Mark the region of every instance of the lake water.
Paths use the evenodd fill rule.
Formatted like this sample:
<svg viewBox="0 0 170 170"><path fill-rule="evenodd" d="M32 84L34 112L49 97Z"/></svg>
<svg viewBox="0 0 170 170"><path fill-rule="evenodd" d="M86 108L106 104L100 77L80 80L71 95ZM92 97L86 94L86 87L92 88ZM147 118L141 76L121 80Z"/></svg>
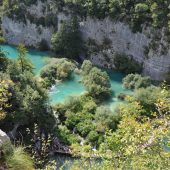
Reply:
<svg viewBox="0 0 170 170"><path fill-rule="evenodd" d="M79 95L85 92L85 90L84 86L80 83L79 84L80 78L80 76L74 74L73 77L73 79L65 81L61 83L60 83L52 89L49 93L50 100L51 104L55 104L61 102L62 102L69 96L75 95ZM127 93L131 92L127 90L122 87L122 79L124 76L124 75L118 72L108 71L109 76L111 81L111 86L114 93L111 100L108 102L107 103L111 108L111 109L118 105L121 101L117 99L117 97L116 96L121 93ZM41 69L46 63L46 59L48 58L48 54L47 52L43 52L36 50L29 50L27 55L30 60L31 60L35 67L35 74L37 75L39 74ZM16 47L9 45L0 45L0 46L4 52L5 51L10 59L16 59L16 58L18 54L16 48Z"/></svg>

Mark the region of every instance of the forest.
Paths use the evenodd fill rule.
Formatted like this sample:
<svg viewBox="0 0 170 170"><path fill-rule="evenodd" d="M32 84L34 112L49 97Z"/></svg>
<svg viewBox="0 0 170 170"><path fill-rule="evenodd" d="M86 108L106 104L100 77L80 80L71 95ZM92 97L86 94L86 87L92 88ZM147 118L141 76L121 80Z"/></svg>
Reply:
<svg viewBox="0 0 170 170"><path fill-rule="evenodd" d="M39 0L4 0L0 4L0 16L1 20L5 16L24 23L28 17L34 23L47 26L53 26L54 32L51 37L51 46L43 39L35 49L22 43L15 45L9 43L3 33L3 29L0 29L0 169L6 170L107 170L127 169L128 170L170 170L170 138L169 134L170 124L170 69L164 77L164 80L158 81L143 73L143 64L122 52L112 54L113 58L114 69L104 68L100 67L90 60L90 56L103 48L108 48L111 43L109 39L105 38L102 45L98 45L92 38L85 42L80 29L80 18L92 17L101 20L108 17L115 21L120 21L128 24L133 33L139 33L148 26L155 30L165 31L167 38L167 44L169 44L170 29L170 2L167 0L87 0L51 0L47 8L70 13L71 17L68 21L63 21L59 30L56 29L55 15L47 16L37 19L33 17L28 13L23 14L24 10L28 9ZM64 155L73 161L63 161L61 166L56 158ZM167 49L161 49L168 54ZM40 0L42 4L47 0Z"/></svg>

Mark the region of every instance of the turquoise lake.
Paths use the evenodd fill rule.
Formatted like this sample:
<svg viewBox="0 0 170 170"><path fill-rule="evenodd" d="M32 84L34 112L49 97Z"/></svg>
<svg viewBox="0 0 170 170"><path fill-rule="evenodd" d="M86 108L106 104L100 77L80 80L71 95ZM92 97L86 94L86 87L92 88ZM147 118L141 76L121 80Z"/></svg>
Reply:
<svg viewBox="0 0 170 170"><path fill-rule="evenodd" d="M50 90L49 95L51 104L60 103L58 102L63 102L68 96L79 95L85 92L85 90L84 86L80 83L79 84L80 78L80 76L74 74L73 77L73 79L69 80L63 82L58 84ZM111 86L114 93L111 100L109 102L105 103L111 107L111 109L118 105L121 101L117 99L117 97L116 96L121 93L125 93L127 94L131 92L127 90L122 87L122 80L124 76L124 75L118 72L108 71L109 76L111 81ZM46 59L49 58L47 52L43 52L35 50L29 50L27 55L30 60L31 60L35 67L35 74L37 75L39 74L41 69L46 63ZM0 45L0 46L4 52L5 51L9 59L16 59L17 55L18 55L17 52L16 47L8 45Z"/></svg>

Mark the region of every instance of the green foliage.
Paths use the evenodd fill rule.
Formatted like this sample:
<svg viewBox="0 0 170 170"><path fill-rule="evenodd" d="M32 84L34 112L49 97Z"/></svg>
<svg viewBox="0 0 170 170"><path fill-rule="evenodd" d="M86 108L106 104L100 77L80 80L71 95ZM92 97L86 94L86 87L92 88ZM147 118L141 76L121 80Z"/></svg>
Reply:
<svg viewBox="0 0 170 170"><path fill-rule="evenodd" d="M0 49L0 71L5 72L7 68L8 64L8 60L5 53L3 52L1 48Z"/></svg>
<svg viewBox="0 0 170 170"><path fill-rule="evenodd" d="M78 18L73 18L71 21L66 23L66 22L63 23L60 29L57 33L53 35L52 39L52 43L53 49L58 56L63 56L67 58L76 59L78 59L80 54L82 50L82 46L83 44L80 31L79 30L79 25L77 19Z"/></svg>
<svg viewBox="0 0 170 170"><path fill-rule="evenodd" d="M142 69L142 64L140 64L131 57L124 54L119 54L117 53L114 57L114 64L117 70L127 74L134 73L141 73Z"/></svg>
<svg viewBox="0 0 170 170"><path fill-rule="evenodd" d="M22 73L25 71L27 71L32 72L33 68L33 66L30 60L26 57L27 51L27 50L24 45L20 44L17 49L19 54L17 60L18 63L21 69Z"/></svg>
<svg viewBox="0 0 170 170"><path fill-rule="evenodd" d="M45 87L49 87L54 84L55 84L56 80L63 80L71 78L72 72L74 71L75 67L76 67L74 63L67 59L63 58L61 59L57 59L52 62L51 62L44 67L41 71L40 76L44 79L45 83L44 85Z"/></svg>
<svg viewBox="0 0 170 170"><path fill-rule="evenodd" d="M23 46L19 46L19 55L16 62L8 59L7 66L3 65L7 68L2 75L2 71L0 75L0 80L4 86L5 90L2 94L2 98L3 102L1 106L3 114L5 118L0 123L4 130L8 131L12 129L14 125L19 124L30 126L36 122L38 126L43 127L48 130L52 128L54 124L54 120L51 109L48 104L48 98L46 90L43 88L34 76L33 72L32 63L26 59L26 50ZM11 124L5 124L10 120Z"/></svg>
<svg viewBox="0 0 170 170"><path fill-rule="evenodd" d="M139 1L131 0L128 1L126 0L77 0L62 0L58 1L53 1L46 9L58 9L58 11L62 11L69 12L74 15L80 16L80 17L84 18L88 16L95 17L101 19L105 18L105 17L109 16L113 19L123 21L129 24L133 31L142 31L142 26L147 24L147 25L158 28L163 28L169 29L170 21L169 12L169 8L170 2L167 0L143 0ZM52 26L56 27L56 18L57 18L55 14L51 15L51 12L43 17L39 18L32 16L26 7L37 3L37 0L24 0L24 2L20 0L16 1L8 2L8 0L4 0L2 5L0 14L6 13L9 17L14 18L14 17L21 21L26 22L25 16L31 20L34 23L38 25L48 26ZM46 3L46 0L42 1ZM25 5L23 8L23 2Z"/></svg>
<svg viewBox="0 0 170 170"><path fill-rule="evenodd" d="M150 77L142 77L141 75L137 74L130 74L126 76L123 80L123 86L128 89L132 89L147 88L145 87L151 86L151 81Z"/></svg>
<svg viewBox="0 0 170 170"><path fill-rule="evenodd" d="M102 107L98 107L96 111L95 117L95 121L96 125L98 131L103 132L104 132L108 129L116 130L117 128L117 124L118 124L120 119L120 115L117 114L110 110L111 109L105 106L100 106Z"/></svg>
<svg viewBox="0 0 170 170"><path fill-rule="evenodd" d="M81 68L81 74L84 76L88 75L90 71L91 71L93 67L92 63L88 60L84 60L82 65Z"/></svg>
<svg viewBox="0 0 170 170"><path fill-rule="evenodd" d="M101 101L102 100L106 99L106 98L110 97L111 93L111 86L109 78L106 72L104 72L99 69L95 67L91 68L92 67L90 63L89 62L85 60L85 61L82 66L82 82L83 84L86 88L89 94L93 97ZM88 69L90 69L88 73L89 74L86 74Z"/></svg>
<svg viewBox="0 0 170 170"><path fill-rule="evenodd" d="M5 161L8 169L11 170L17 170L21 169L30 170L34 170L33 162L32 160L24 150L22 147L17 147L19 148L14 148L13 152L5 158L7 160Z"/></svg>
<svg viewBox="0 0 170 170"><path fill-rule="evenodd" d="M156 110L155 106L155 102L156 103L158 99L168 98L169 94L167 91L163 93L161 93L161 88L152 86L147 88L146 89L142 88L135 91L134 98L135 101L140 102L140 103L144 108L146 111L145 115L146 114L151 116L151 112L154 112L158 114L155 110Z"/></svg>
<svg viewBox="0 0 170 170"><path fill-rule="evenodd" d="M79 135L71 133L71 131L65 126L59 125L55 130L55 134L60 140L62 142L67 145L72 145L70 144L78 143L80 142L80 138Z"/></svg>
<svg viewBox="0 0 170 170"><path fill-rule="evenodd" d="M0 35L0 44L5 44L6 42L6 40L2 37Z"/></svg>
<svg viewBox="0 0 170 170"><path fill-rule="evenodd" d="M110 161L110 164L116 168L125 169L168 169L170 163L168 159L169 159L169 153L164 149L163 145L165 146L169 145L169 118L170 105L169 100L167 95L168 91L162 89L160 93L162 97L158 96L155 103L155 110L149 110L153 113L151 118L146 118L145 115L141 115L141 113L145 107L138 102L132 102L129 106L129 104L122 106L120 110L121 111L122 119L120 123L116 132L111 132L111 131L106 134L106 138L105 142L101 146L101 150ZM167 142L165 141L165 137L168 138ZM157 115L155 115L155 111L157 112ZM116 163L119 162L119 164Z"/></svg>
<svg viewBox="0 0 170 170"><path fill-rule="evenodd" d="M9 84L11 83L0 79L0 121L4 119L6 116L7 112L6 112L9 107L10 109L9 98L11 95L9 91Z"/></svg>
<svg viewBox="0 0 170 170"><path fill-rule="evenodd" d="M93 17L96 17L100 19L107 17L105 16L110 16L114 19L116 20L117 19L122 20L129 23L129 24L134 31L141 31L142 24L147 23L148 23L154 27L156 27L160 28L164 27L168 28L169 16L169 11L168 9L170 4L169 1L165 0L166 1L160 0L161 1L149 0L136 1L132 0L131 1L119 0L94 0L84 1L80 0L76 1L72 0L65 0L66 5L71 8L71 10L78 14L82 16L86 16L89 15ZM80 10L77 9L82 9Z"/></svg>
<svg viewBox="0 0 170 170"><path fill-rule="evenodd" d="M48 168L51 169L51 170L56 168L56 164L55 161L50 160L50 159L49 155L51 150L52 144L52 138L50 134L46 135L41 133L41 128L40 130L37 124L34 124L34 127L29 129L28 127L27 130L27 134L30 138L31 139L31 143L28 145L27 149L30 153L31 154L33 159L34 159L34 165L36 169L48 170Z"/></svg>
<svg viewBox="0 0 170 170"><path fill-rule="evenodd" d="M54 107L55 113L59 120L58 121L61 126L59 126L59 131L57 130L56 132L61 138L64 143L71 144L79 143L82 138L87 142L90 142L93 146L93 144L98 145L101 143L102 139L102 135L100 135L104 133L102 130L99 134L98 128L97 130L96 124L100 122L97 119L97 117L95 121L95 114L97 106L93 98L89 97L90 96L82 95L84 96L77 97L73 97L67 100L66 100L64 104L59 104Z"/></svg>

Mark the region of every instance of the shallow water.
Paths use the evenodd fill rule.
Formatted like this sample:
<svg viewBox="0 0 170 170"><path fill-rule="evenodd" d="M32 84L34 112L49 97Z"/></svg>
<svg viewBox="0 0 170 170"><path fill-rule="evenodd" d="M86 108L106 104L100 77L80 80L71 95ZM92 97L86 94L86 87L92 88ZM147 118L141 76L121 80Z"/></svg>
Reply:
<svg viewBox="0 0 170 170"><path fill-rule="evenodd" d="M49 92L50 100L51 104L62 102L69 96L82 94L85 90L84 86L80 83L79 84L80 76L76 75L73 75L73 79L65 81L61 83L57 84L57 86L53 87L53 89ZM107 71L109 75L111 81L111 85L112 89L114 92L111 100L109 102L105 103L111 107L111 109L118 105L118 104L122 102L115 97L120 93L127 93L131 92L127 90L122 87L122 79L124 76L122 73L110 71ZM30 60L31 60L35 67L35 74L39 75L41 68L46 64L45 60L46 61L48 54L47 52L43 52L36 50L29 50L27 55ZM16 47L9 45L1 45L2 50L6 52L8 57L11 59L16 59L17 55L17 52Z"/></svg>

